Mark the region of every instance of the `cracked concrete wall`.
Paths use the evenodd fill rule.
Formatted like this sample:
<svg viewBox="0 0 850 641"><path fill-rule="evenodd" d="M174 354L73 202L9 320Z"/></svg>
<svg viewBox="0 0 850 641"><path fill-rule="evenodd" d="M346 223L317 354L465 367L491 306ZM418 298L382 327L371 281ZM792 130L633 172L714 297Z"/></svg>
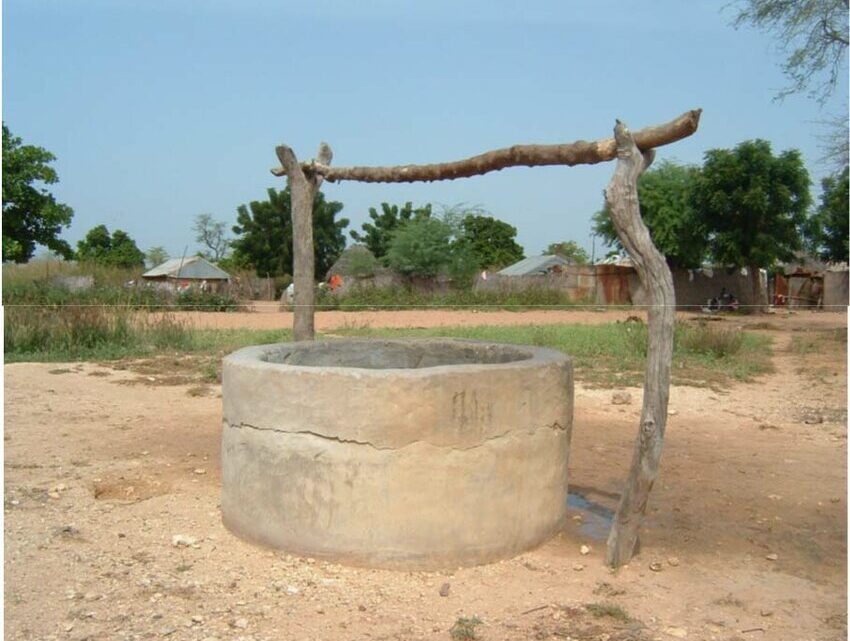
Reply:
<svg viewBox="0 0 850 641"><path fill-rule="evenodd" d="M571 359L551 350L521 347L521 359L506 363L453 365L401 369L301 366L268 362L283 349L311 349L290 344L248 348L225 358L223 377L224 421L222 452L223 483L222 510L226 526L247 539L293 552L369 566L432 569L482 563L510 556L541 543L558 530L565 515L573 391ZM446 348L492 350L492 345L449 339L430 339L423 341L370 341L369 350L412 344L439 353ZM364 341L339 341L358 345L361 350Z"/></svg>

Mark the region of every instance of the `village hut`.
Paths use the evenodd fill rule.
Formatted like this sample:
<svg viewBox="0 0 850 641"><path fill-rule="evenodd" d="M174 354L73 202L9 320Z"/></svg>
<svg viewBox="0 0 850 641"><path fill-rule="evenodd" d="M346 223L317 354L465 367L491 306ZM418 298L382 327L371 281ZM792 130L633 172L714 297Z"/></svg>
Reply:
<svg viewBox="0 0 850 641"><path fill-rule="evenodd" d="M229 274L201 256L194 256L181 258L172 258L143 274L142 278L145 282L180 291L195 287L204 291L220 291L230 280Z"/></svg>

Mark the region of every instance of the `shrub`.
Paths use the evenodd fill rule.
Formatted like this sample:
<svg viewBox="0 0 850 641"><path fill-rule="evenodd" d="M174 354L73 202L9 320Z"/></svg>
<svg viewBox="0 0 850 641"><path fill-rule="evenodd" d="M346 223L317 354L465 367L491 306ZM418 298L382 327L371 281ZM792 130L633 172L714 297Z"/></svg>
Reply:
<svg viewBox="0 0 850 641"><path fill-rule="evenodd" d="M483 622L476 616L469 618L461 617L457 619L450 630L450 637L456 641L468 641L478 638L475 631L476 626L480 625Z"/></svg>
<svg viewBox="0 0 850 641"><path fill-rule="evenodd" d="M679 342L684 349L693 353L707 355L719 358L729 357L739 352L744 342L744 334L742 329L715 327L703 323L693 327L681 327L678 333Z"/></svg>
<svg viewBox="0 0 850 641"><path fill-rule="evenodd" d="M351 251L350 256L350 262L348 268L350 274L356 278L366 278L374 276L375 273L379 266L379 262L371 252L365 251Z"/></svg>

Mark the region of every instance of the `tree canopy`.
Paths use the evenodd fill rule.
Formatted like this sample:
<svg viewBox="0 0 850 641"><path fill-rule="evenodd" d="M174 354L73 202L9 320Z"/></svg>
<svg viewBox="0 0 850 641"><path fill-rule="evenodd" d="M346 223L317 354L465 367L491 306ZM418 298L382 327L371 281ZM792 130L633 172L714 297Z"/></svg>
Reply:
<svg viewBox="0 0 850 641"><path fill-rule="evenodd" d="M282 276L293 272L291 199L288 185L282 192L271 187L268 191L268 199L239 206L237 210L237 223L232 230L238 237L232 241L234 265L251 266L258 275ZM313 211L313 230L316 273L324 275L345 248L345 237L342 231L350 224L347 218L336 219L337 214L343 209L343 203L326 200L323 193L318 191L314 200Z"/></svg>
<svg viewBox="0 0 850 641"><path fill-rule="evenodd" d="M557 255L567 259L570 263L578 265L588 264L590 261L590 257L585 250L574 241L562 241L562 242L550 244L543 253L543 255Z"/></svg>
<svg viewBox="0 0 850 641"><path fill-rule="evenodd" d="M792 83L780 92L779 98L808 89L811 96L823 102L831 95L840 76L846 50L849 42L847 26L848 4L846 0L746 0L735 21L735 25L749 24L774 33L780 42L779 48L787 55L782 68ZM819 79L821 83L812 88Z"/></svg>
<svg viewBox="0 0 850 641"><path fill-rule="evenodd" d="M656 246L671 266L691 268L699 266L705 257L707 248L706 230L700 214L692 204L692 187L700 171L698 167L682 165L669 161L663 161L657 166L645 172L639 179L638 188L641 215ZM620 243L606 206L593 216L594 223L593 231L608 244L620 249Z"/></svg>
<svg viewBox="0 0 850 641"><path fill-rule="evenodd" d="M850 217L850 190L848 186L848 170L846 166L841 175L828 177L822 180L822 191L820 204L816 212L809 221L808 232L811 250L824 260L834 262L848 262L848 238L850 231L847 224Z"/></svg>
<svg viewBox="0 0 850 641"><path fill-rule="evenodd" d="M386 257L388 266L400 273L407 276L434 277L448 266L452 258L452 227L444 221L437 218L421 217L407 222L393 233Z"/></svg>
<svg viewBox="0 0 850 641"><path fill-rule="evenodd" d="M846 54L850 38L848 31L848 0L742 0L738 3L740 8L735 20L735 25L749 24L775 34L779 48L786 57L782 69L791 82L777 94L778 99L804 91L823 106L834 91L839 79L846 76ZM820 136L823 153L822 161L831 164L839 174L848 164L850 149L848 142L848 115L846 105L842 113L821 122L825 130Z"/></svg>
<svg viewBox="0 0 850 641"><path fill-rule="evenodd" d="M770 267L777 261L790 260L802 244L801 232L811 200L809 190L810 180L798 150L788 150L774 157L769 142L762 140L743 141L733 149L714 149L706 152L704 165L693 186L693 204L699 210L708 234L711 255L722 265Z"/></svg>
<svg viewBox="0 0 850 641"><path fill-rule="evenodd" d="M749 24L775 34L779 43L779 48L786 56L782 69L792 83L778 94L779 98L808 89L810 96L823 103L833 93L845 62L845 53L850 39L848 35L848 0L744 0L735 20L735 26Z"/></svg>
<svg viewBox="0 0 850 641"><path fill-rule="evenodd" d="M68 206L57 202L44 186L58 183L58 174L49 164L55 160L55 156L45 149L31 145L23 145L21 138L12 135L7 126L2 124L2 161L2 248L4 261L25 262L33 256L37 243L66 258L70 258L73 252L69 244L58 237L63 228L69 225L73 216L73 210Z"/></svg>
<svg viewBox="0 0 850 641"><path fill-rule="evenodd" d="M470 213L463 216L459 221L458 249L468 251L474 259L478 266L487 268L498 269L514 263L524 258L523 248L515 241L517 229L509 224L489 216L476 213Z"/></svg>
<svg viewBox="0 0 850 641"><path fill-rule="evenodd" d="M407 202L401 207L382 202L380 214L374 207L369 209L369 216L372 221L361 224L363 234L355 230L350 230L350 236L356 241L365 245L377 259L385 258L389 249L393 233L404 224L412 220L418 220L431 217L432 213L431 205L427 204L417 208L413 208L412 202Z"/></svg>
<svg viewBox="0 0 850 641"><path fill-rule="evenodd" d="M116 267L129 268L144 267L145 255L137 246L134 240L125 231L117 230L111 234L105 225L98 225L87 232L85 238L78 242L76 257L80 262L89 262Z"/></svg>

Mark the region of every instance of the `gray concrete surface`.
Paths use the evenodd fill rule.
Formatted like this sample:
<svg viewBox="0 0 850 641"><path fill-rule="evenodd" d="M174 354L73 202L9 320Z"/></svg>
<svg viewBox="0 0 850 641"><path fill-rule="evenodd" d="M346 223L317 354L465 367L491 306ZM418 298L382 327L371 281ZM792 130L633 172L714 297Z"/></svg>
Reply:
<svg viewBox="0 0 850 641"><path fill-rule="evenodd" d="M571 358L553 350L454 339L388 340L348 340L248 347L225 358L223 371L222 512L226 527L243 538L299 554L372 567L435 569L483 563L508 557L540 544L559 529L566 512L568 459L573 407L573 379Z"/></svg>

